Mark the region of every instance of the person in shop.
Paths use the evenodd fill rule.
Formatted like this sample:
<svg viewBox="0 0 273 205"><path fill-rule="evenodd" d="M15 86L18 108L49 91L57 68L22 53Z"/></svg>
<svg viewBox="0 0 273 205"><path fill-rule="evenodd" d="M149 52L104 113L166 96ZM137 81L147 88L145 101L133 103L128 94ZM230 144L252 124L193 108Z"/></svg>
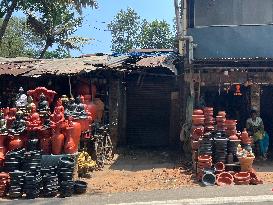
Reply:
<svg viewBox="0 0 273 205"><path fill-rule="evenodd" d="M263 160L266 160L267 158L267 154L269 143L269 137L267 133L265 132L264 127L263 120L258 116L257 111L253 109L252 111L251 109L251 117L248 119L247 120L246 126L247 130L251 136L253 136L254 143L255 143L256 150L257 154L256 152L257 157Z"/></svg>

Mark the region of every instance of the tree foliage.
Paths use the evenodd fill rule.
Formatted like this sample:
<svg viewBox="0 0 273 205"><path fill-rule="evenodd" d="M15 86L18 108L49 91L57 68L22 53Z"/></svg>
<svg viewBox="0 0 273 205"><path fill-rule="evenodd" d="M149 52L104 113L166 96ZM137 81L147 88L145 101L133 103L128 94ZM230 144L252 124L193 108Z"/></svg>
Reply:
<svg viewBox="0 0 273 205"><path fill-rule="evenodd" d="M157 20L150 22L150 23L145 20L142 22L141 31L138 40L140 49L141 48L158 49L163 48L170 49L168 48L173 48L174 39L174 35L171 30L171 26L165 21L161 21Z"/></svg>
<svg viewBox="0 0 273 205"><path fill-rule="evenodd" d="M79 49L84 43L88 42L88 39L80 38L82 37L72 36L79 26L81 26L82 20L82 9L88 6L95 8L98 6L96 0L0 0L0 18L4 18L0 26L0 45L1 45L6 32L10 21L14 12L17 11L22 11L26 15L28 26L32 29L28 31L30 31L41 40L40 44L42 47L40 55L41 58L44 57L49 47L53 47L53 44L57 44L57 47L62 47L68 50L71 49Z"/></svg>
<svg viewBox="0 0 273 205"><path fill-rule="evenodd" d="M111 30L112 38L112 50L116 52L123 53L128 51L134 47L138 38L140 25L141 21L140 22L140 17L133 9L129 8L126 11L122 10L115 16L114 20L109 23L108 26L109 30Z"/></svg>
<svg viewBox="0 0 273 205"><path fill-rule="evenodd" d="M112 51L120 53L124 53L129 51L130 49L137 48L147 48L156 49L173 48L174 40L174 34L170 25L166 21L162 21L156 20L149 22L145 19L141 20L140 16L132 9L128 7L127 11L121 10L108 25L109 30L111 31L112 39Z"/></svg>

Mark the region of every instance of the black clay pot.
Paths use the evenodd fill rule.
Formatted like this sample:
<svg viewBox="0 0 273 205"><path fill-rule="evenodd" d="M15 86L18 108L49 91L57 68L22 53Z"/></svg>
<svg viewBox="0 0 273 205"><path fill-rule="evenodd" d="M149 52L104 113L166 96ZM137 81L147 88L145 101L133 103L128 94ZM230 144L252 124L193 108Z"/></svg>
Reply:
<svg viewBox="0 0 273 205"><path fill-rule="evenodd" d="M87 183L83 181L75 181L74 184L74 193L77 194L82 194L86 192L87 188Z"/></svg>

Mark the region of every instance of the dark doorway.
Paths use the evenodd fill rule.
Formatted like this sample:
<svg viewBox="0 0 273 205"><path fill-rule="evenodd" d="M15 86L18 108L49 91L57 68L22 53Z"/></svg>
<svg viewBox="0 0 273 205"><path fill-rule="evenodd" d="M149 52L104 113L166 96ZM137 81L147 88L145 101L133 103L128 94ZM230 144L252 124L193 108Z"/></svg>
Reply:
<svg viewBox="0 0 273 205"><path fill-rule="evenodd" d="M127 141L128 145L131 145L145 147L155 147L168 146L169 142L170 116L171 97L171 93L173 85L173 78L164 77L146 76L133 75L133 76L128 77L127 86Z"/></svg>
<svg viewBox="0 0 273 205"><path fill-rule="evenodd" d="M241 94L243 95L237 96L239 95L234 95L235 91L234 87L231 88L228 92L224 90L220 90L220 93L219 91L219 87L204 87L201 91L205 99L206 105L210 107L214 107L214 114L217 115L218 111L222 111L223 110L227 112L227 118L230 119L234 119L238 121L237 128L237 130L241 131L245 128L246 124L246 121L249 116L250 110L250 89L246 87L242 87L241 90Z"/></svg>

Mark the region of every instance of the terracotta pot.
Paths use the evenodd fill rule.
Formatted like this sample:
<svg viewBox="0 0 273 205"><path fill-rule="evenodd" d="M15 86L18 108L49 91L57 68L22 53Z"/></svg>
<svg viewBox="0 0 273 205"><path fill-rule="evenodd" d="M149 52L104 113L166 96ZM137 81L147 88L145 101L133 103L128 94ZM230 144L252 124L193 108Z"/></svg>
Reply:
<svg viewBox="0 0 273 205"><path fill-rule="evenodd" d="M67 127L65 131L65 138L64 153L67 154L73 154L77 152L78 148L76 145L75 141L74 140L73 131L74 127Z"/></svg>
<svg viewBox="0 0 273 205"><path fill-rule="evenodd" d="M49 129L43 129L40 131L41 135L40 140L40 147L43 154L51 154L52 152L52 132L51 128L47 128Z"/></svg>
<svg viewBox="0 0 273 205"><path fill-rule="evenodd" d="M20 134L13 134L15 135L10 135L9 138L10 138L8 146L8 149L9 151L21 148L25 147L24 146L24 144L21 138Z"/></svg>
<svg viewBox="0 0 273 205"><path fill-rule="evenodd" d="M199 109L196 109L193 111L193 115L203 115L204 113L203 114L203 110Z"/></svg>
<svg viewBox="0 0 273 205"><path fill-rule="evenodd" d="M221 172L225 170L225 164L221 162L217 162L215 165L215 167L216 171Z"/></svg>
<svg viewBox="0 0 273 205"><path fill-rule="evenodd" d="M199 146L199 141L191 140L191 146L192 150L198 150Z"/></svg>
<svg viewBox="0 0 273 205"><path fill-rule="evenodd" d="M198 156L198 162L206 162L204 163L208 162L211 162L212 161L212 157L208 155L202 155Z"/></svg>
<svg viewBox="0 0 273 205"><path fill-rule="evenodd" d="M74 121L80 124L81 126L81 132L84 132L89 130L89 121L86 117L86 119L75 119Z"/></svg>
<svg viewBox="0 0 273 205"><path fill-rule="evenodd" d="M84 100L86 101L83 103L87 105L87 109L90 114L90 116L91 116L93 120L97 119L97 106L92 102L92 98L91 95L84 95Z"/></svg>
<svg viewBox="0 0 273 205"><path fill-rule="evenodd" d="M202 126L198 126L200 127L192 127L191 131L192 135L200 137L201 136L204 134L204 127Z"/></svg>
<svg viewBox="0 0 273 205"><path fill-rule="evenodd" d="M231 179L227 177L220 177L216 180L216 184L219 186L223 186L232 185L233 183L232 179Z"/></svg>
<svg viewBox="0 0 273 205"><path fill-rule="evenodd" d="M219 174L218 177L221 178L221 177L226 178L230 178L232 181L233 183L234 179L233 175L228 172L223 172Z"/></svg>
<svg viewBox="0 0 273 205"><path fill-rule="evenodd" d="M81 124L76 122L72 122L72 128L73 126L72 134L74 141L77 147L78 147L79 141L80 143L81 131Z"/></svg>
<svg viewBox="0 0 273 205"><path fill-rule="evenodd" d="M243 158L239 158L240 165L241 167L241 171L251 171L252 169L253 162L255 158L256 157L241 157Z"/></svg>
<svg viewBox="0 0 273 205"><path fill-rule="evenodd" d="M237 181L243 181L250 180L250 174L247 172L238 172L240 173L236 173L234 176L234 180Z"/></svg>
<svg viewBox="0 0 273 205"><path fill-rule="evenodd" d="M228 137L230 138L228 139L233 140L238 140L238 139L237 135L232 135Z"/></svg>
<svg viewBox="0 0 273 205"><path fill-rule="evenodd" d="M249 137L248 133L246 129L246 127L243 132L241 134L241 138L244 139L248 139Z"/></svg>
<svg viewBox="0 0 273 205"><path fill-rule="evenodd" d="M63 154L62 153L64 145L64 135L61 133L59 128L55 128L57 129L53 130L52 143L52 153L55 155Z"/></svg>

